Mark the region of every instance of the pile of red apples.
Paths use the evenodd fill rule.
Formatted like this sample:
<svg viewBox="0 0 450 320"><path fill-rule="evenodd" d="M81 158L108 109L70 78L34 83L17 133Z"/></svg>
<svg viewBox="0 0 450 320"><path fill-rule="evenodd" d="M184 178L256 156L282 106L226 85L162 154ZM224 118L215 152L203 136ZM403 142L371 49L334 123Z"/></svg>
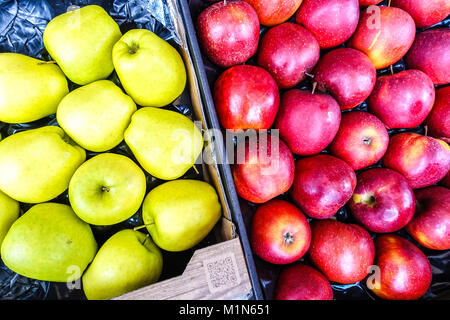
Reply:
<svg viewBox="0 0 450 320"><path fill-rule="evenodd" d="M204 0L207 4L197 18L196 29L200 44L206 56L221 71L212 89L215 106L221 126L227 130L273 130L268 144L278 138L278 152L270 159L278 165L268 172L271 163L261 161L259 150L247 150L244 163L232 164L232 171L237 192L240 197L257 206L249 228L250 240L255 255L271 264L283 266L277 282L274 299L334 299L331 284L350 284L365 280L370 290L378 297L385 299L419 299L429 290L432 280L431 266L423 250L450 250L450 244L450 72L450 28L443 23L450 13L449 0L281 0L236 0L218 1ZM335 214L344 207L351 215L351 222L338 221Z"/></svg>

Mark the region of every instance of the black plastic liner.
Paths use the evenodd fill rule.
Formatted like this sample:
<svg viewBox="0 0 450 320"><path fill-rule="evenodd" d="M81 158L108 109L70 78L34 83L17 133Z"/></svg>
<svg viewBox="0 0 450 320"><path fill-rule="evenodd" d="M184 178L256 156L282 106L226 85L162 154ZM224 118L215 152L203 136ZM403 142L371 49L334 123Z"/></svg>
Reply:
<svg viewBox="0 0 450 320"><path fill-rule="evenodd" d="M432 283L428 291L421 299L450 299L450 250L441 251L428 249L420 245L413 239L403 229L395 233L411 241L423 251L429 260L431 264L433 276ZM279 266L266 262L254 255L254 259L265 299L272 300L274 297L274 292L278 276L280 272L285 266ZM331 282L335 300L381 300L367 288L365 280L353 284L345 285ZM215 81L218 77L225 69L219 67L210 61L203 54L203 62L209 83L209 90L212 90ZM253 214L258 206L239 197L240 207L248 234ZM189 5L194 23L201 11L211 4L200 0L188 0ZM337 212L335 216L338 221L349 223L357 223L345 206ZM397 133L407 131L422 134L426 133L423 126L410 129L403 129L389 130L389 135L391 136ZM312 90L312 80L308 77L294 88ZM450 17L447 17L445 20L427 29L446 28L450 27ZM393 65L393 72L397 73L406 69L403 59ZM367 104L364 102L358 106L350 110L346 110L341 112L349 112L358 110L363 111L367 111ZM390 67L377 71L377 76L383 75L392 73ZM370 168L381 167L381 160L379 162L356 172L357 174ZM211 96L211 92L208 92L210 102L209 111L215 113ZM291 201L288 192L276 198ZM298 261L312 266L306 255ZM321 51L321 57L325 53L339 47L345 47L345 43L337 47ZM245 64L257 65L254 56ZM267 27L261 26L261 37L268 29ZM380 2L380 5L387 6L388 0ZM294 155L295 162L302 157ZM376 233L371 233L373 239L376 237ZM327 148L320 153L328 153ZM418 29L417 32L421 32L426 29ZM436 86L436 88L447 86L449 84L442 86ZM289 21L294 22L294 17ZM314 219L308 218L308 222ZM281 90L281 94L286 90Z"/></svg>
<svg viewBox="0 0 450 320"><path fill-rule="evenodd" d="M32 0L10 1L0 0L0 52L15 52L45 60L51 60L43 45L42 35L46 25L54 17L67 11L68 7L74 5L82 6L90 4L100 5L112 16L119 25L123 34L130 29L141 28L149 29L176 47L179 42L179 37L171 21L165 0L134 0L94 1ZM81 286L81 281L72 288L68 287L66 283L58 283L34 280L20 275L7 268L0 259L0 300L28 300L85 299ZM195 250L217 243L213 230L203 241L191 249L181 252L169 252L162 250L163 256L163 269L160 281L181 275ZM91 226L99 247L112 235L122 229L132 228L143 225L141 210L124 222L110 226ZM27 130L49 125L57 125L56 117L53 115L33 122L24 124L9 124L0 122L0 132L3 138L20 131ZM188 85L181 96L165 109L179 112L194 120ZM124 142L108 152L126 155L138 163L126 144ZM146 175L147 183L146 194L152 189L165 181L154 178L143 170ZM202 170L198 168L199 174L192 167L181 179L194 179L203 180ZM67 191L50 202L69 204ZM117 76L114 71L108 79L121 86ZM21 213L25 212L33 205L21 203ZM86 161L99 153L86 151ZM80 87L68 80L70 90ZM141 232L146 232L145 227Z"/></svg>

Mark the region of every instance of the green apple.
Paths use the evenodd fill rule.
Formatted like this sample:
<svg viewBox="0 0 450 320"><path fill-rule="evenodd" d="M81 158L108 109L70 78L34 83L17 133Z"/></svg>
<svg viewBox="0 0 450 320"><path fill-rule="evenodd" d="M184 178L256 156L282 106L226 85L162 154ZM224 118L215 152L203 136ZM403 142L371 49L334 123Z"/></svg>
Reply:
<svg viewBox="0 0 450 320"><path fill-rule="evenodd" d="M20 211L20 206L18 202L8 196L4 193L0 191L0 248L3 240L14 221L19 217Z"/></svg>
<svg viewBox="0 0 450 320"><path fill-rule="evenodd" d="M153 242L149 236L137 231L126 229L116 233L105 242L99 250L92 263L82 277L83 290L88 300L104 300L112 298L151 284L158 281L162 271L163 263L162 255L160 250Z"/></svg>
<svg viewBox="0 0 450 320"><path fill-rule="evenodd" d="M184 90L186 83L186 71L183 60L177 50L166 41L162 39L152 32L145 29L133 29L124 34L118 42L114 45L112 53L114 67L124 89L133 99L138 105L150 107L159 107L167 105L176 99Z"/></svg>
<svg viewBox="0 0 450 320"><path fill-rule="evenodd" d="M80 85L84 85L94 81L107 78L112 72L114 68L112 61L112 49L114 45L120 38L122 34L118 25L108 14L102 7L95 5L89 5L57 16L48 23L43 34L43 39L44 45L51 56L58 64L69 79L73 82Z"/></svg>
<svg viewBox="0 0 450 320"><path fill-rule="evenodd" d="M90 226L77 217L69 205L55 203L41 203L33 206L13 223L3 242L1 249L1 257L6 266L15 272L26 277L44 281L65 282L72 278L75 271L81 277L88 264L93 260L98 248Z"/></svg>
<svg viewBox="0 0 450 320"><path fill-rule="evenodd" d="M171 180L179 178L183 175L191 168L202 151L203 143L202 134L195 124L187 117L179 113L163 109L148 107L143 107L133 114L131 122L124 135L125 141L130 148L137 160L146 171L157 178L165 180Z"/></svg>
<svg viewBox="0 0 450 320"><path fill-rule="evenodd" d="M61 100L69 91L66 77L57 65L23 55L14 53L0 53L0 121L10 123L26 123L40 119L55 113L58 105Z"/></svg>
<svg viewBox="0 0 450 320"><path fill-rule="evenodd" d="M90 224L97 225L112 225L123 221L129 218L138 211L145 196L146 188L146 178L144 173L137 164L127 157L122 155L110 153L102 153L90 159L81 165L74 174L69 185L69 199L72 207L75 212L81 219Z"/></svg>
<svg viewBox="0 0 450 320"><path fill-rule="evenodd" d="M67 189L71 178L76 169L84 162L86 157L85 150L73 143L60 127L52 126L46 126L40 128L23 131L7 137L0 142L0 189L10 197L20 202L31 203L39 203L52 200Z"/></svg>
<svg viewBox="0 0 450 320"><path fill-rule="evenodd" d="M57 122L71 138L79 145L85 149L96 152L103 152L112 149L122 142L124 132L130 123L132 114L137 110L136 103L110 80L98 80L87 85L77 88L64 97L58 107L57 112Z"/></svg>
<svg viewBox="0 0 450 320"><path fill-rule="evenodd" d="M221 208L216 191L212 186L203 181L185 179L181 179L163 183L150 191L144 201L142 210L143 220L154 242L161 248L167 251L175 252L190 249L206 237L221 217Z"/></svg>

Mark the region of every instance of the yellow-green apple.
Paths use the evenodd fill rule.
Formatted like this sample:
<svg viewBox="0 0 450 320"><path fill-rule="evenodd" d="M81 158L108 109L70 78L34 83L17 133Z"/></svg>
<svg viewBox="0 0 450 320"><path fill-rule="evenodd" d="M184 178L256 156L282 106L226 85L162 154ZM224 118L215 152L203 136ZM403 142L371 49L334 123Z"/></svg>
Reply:
<svg viewBox="0 0 450 320"><path fill-rule="evenodd" d="M123 35L114 46L112 50L112 55L114 67L122 85L126 92L138 105L148 107L160 107L168 105L172 102L184 91L187 77L186 70L182 57L174 47L154 33L146 29L132 29Z"/></svg>
<svg viewBox="0 0 450 320"><path fill-rule="evenodd" d="M376 81L376 71L374 66L370 59L363 53L357 50L349 48L339 48L328 52L322 56L313 71L314 81L317 82L317 88L322 92L328 91L338 102L342 110L350 109L360 104L369 96L373 89Z"/></svg>
<svg viewBox="0 0 450 320"><path fill-rule="evenodd" d="M56 17L49 22L46 27L43 34L43 42L45 47L50 55L58 64L68 78L73 82L80 85L84 85L94 81L107 78L112 72L114 68L112 60L112 49L114 44L119 40L122 35L119 26L108 14L102 7L95 5L89 5L78 9L64 13Z"/></svg>
<svg viewBox="0 0 450 320"><path fill-rule="evenodd" d="M262 139L258 136L255 148L249 140L238 144L236 150L237 156L241 155L242 159L237 159L231 168L237 193L242 198L255 203L264 203L288 191L292 184L294 179L294 173L295 167L293 155L283 141L274 135L267 135L267 140Z"/></svg>
<svg viewBox="0 0 450 320"><path fill-rule="evenodd" d="M250 233L250 241L254 253L262 259L268 262L281 265L291 263L301 258L309 249L311 234L309 223L301 210L292 204L284 200L273 199L267 202L258 207L252 219Z"/></svg>
<svg viewBox="0 0 450 320"><path fill-rule="evenodd" d="M375 116L367 112L357 111L343 113L339 129L334 139L329 146L329 150L331 154L340 158L345 161L355 170L361 169L371 165L377 162L382 158L386 151L389 143L389 135L383 123Z"/></svg>
<svg viewBox="0 0 450 320"><path fill-rule="evenodd" d="M326 219L332 217L351 197L357 182L356 175L352 168L344 161L336 157L325 154L321 154L304 158L297 161L295 165L295 176L293 184L290 190L290 196L303 212L310 217L318 219Z"/></svg>
<svg viewBox="0 0 450 320"><path fill-rule="evenodd" d="M450 83L450 58L448 54L450 50L450 28L443 28L441 29L427 30L417 34L413 44L405 57L405 63L409 69L418 69L426 73L432 80L435 85L444 85Z"/></svg>
<svg viewBox="0 0 450 320"><path fill-rule="evenodd" d="M214 85L213 94L214 101L218 117L221 125L226 129L232 130L239 129L268 129L272 126L279 108L280 96L276 82L270 74L270 73L261 67L250 65L236 65L226 70L219 76Z"/></svg>
<svg viewBox="0 0 450 320"><path fill-rule="evenodd" d="M196 22L196 27L199 43L203 49L206 55L212 62L221 67L228 67L246 62L249 59L257 52L259 39L260 26L257 14L251 5L246 2L238 0L232 1L223 1L213 4L202 11L199 15Z"/></svg>
<svg viewBox="0 0 450 320"><path fill-rule="evenodd" d="M46 126L35 129L27 130L10 135L0 142L0 189L10 197L20 202L31 203L38 203L50 201L61 194L68 188L70 179L76 170L86 159L86 151L77 145L66 135L62 129L56 126Z"/></svg>
<svg viewBox="0 0 450 320"><path fill-rule="evenodd" d="M44 281L61 282L67 282L71 279L76 280L81 276L88 265L93 259L97 251L97 244L90 226L77 217L69 205L48 202L35 205L16 220L11 227L3 241L1 249L1 257L6 266L13 271L25 277Z"/></svg>
<svg viewBox="0 0 450 320"><path fill-rule="evenodd" d="M321 49L326 49L338 46L348 40L355 31L358 24L360 11L358 0L337 0L333 1L325 0L303 0L301 5L295 16L296 22L306 27L314 36L317 40Z"/></svg>
<svg viewBox="0 0 450 320"><path fill-rule="evenodd" d="M428 134L433 137L443 140L450 144L450 86L436 89L436 96L434 105L425 122L428 129Z"/></svg>
<svg viewBox="0 0 450 320"><path fill-rule="evenodd" d="M292 89L285 92L281 95L280 107L277 116L274 127L279 130L280 136L292 152L299 155L311 155L319 153L329 145L338 131L341 119L341 113L340 108L335 99L328 95L318 93L314 94L306 90Z"/></svg>
<svg viewBox="0 0 450 320"><path fill-rule="evenodd" d="M387 75L378 77L374 89L368 99L368 110L382 120L388 129L406 128L413 128L419 126L426 118L432 109L435 99L435 91L433 83L429 77L423 72L419 70L410 69L391 75Z"/></svg>
<svg viewBox="0 0 450 320"><path fill-rule="evenodd" d="M253 6L258 15L259 21L262 25L269 27L285 22L291 17L292 17L299 7L303 0L244 0Z"/></svg>
<svg viewBox="0 0 450 320"><path fill-rule="evenodd" d="M71 138L79 145L85 149L95 152L103 152L111 149L115 147L123 141L124 132L130 123L132 114L137 110L136 103L110 80L98 80L87 85L77 88L64 97L60 103L57 110L57 122Z"/></svg>
<svg viewBox="0 0 450 320"><path fill-rule="evenodd" d="M416 203L416 211L413 218L406 228L407 232L420 244L425 247L435 250L446 250L450 249L450 189L440 186L433 186L415 191Z"/></svg>
<svg viewBox="0 0 450 320"><path fill-rule="evenodd" d="M313 267L304 264L296 263L298 264L289 265L282 269L278 277L275 289L275 300L333 300L333 291L330 283L324 275Z"/></svg>
<svg viewBox="0 0 450 320"><path fill-rule="evenodd" d="M401 8L406 11L411 15L415 22L417 28L426 28L431 26L441 21L447 17L450 13L450 2L446 0L437 0L433 1L423 0L392 0L391 5L395 7Z"/></svg>
<svg viewBox="0 0 450 320"><path fill-rule="evenodd" d="M47 62L23 55L14 53L0 53L0 97L0 121L10 123L24 123L37 120L55 113L60 101L69 91L66 77L58 66ZM24 87L28 93L23 94Z"/></svg>
<svg viewBox="0 0 450 320"><path fill-rule="evenodd" d="M382 160L385 167L393 169L404 175L413 189L423 188L434 184L444 178L450 168L450 148L447 143L441 140L411 132L399 133L391 137L388 148L385 155Z"/></svg>
<svg viewBox="0 0 450 320"><path fill-rule="evenodd" d="M378 297L391 300L414 300L423 296L430 286L432 279L432 272L430 264L424 253L411 242L394 234L378 236L375 240L375 245L376 255L375 264L379 269L379 281L375 281L374 285L370 288Z"/></svg>
<svg viewBox="0 0 450 320"><path fill-rule="evenodd" d="M364 52L372 61L376 69L383 69L399 61L407 52L410 48L415 38L416 29L413 18L404 10L394 7L379 6L375 7L371 6L361 12L361 14L357 29L347 44L347 46Z"/></svg>
<svg viewBox="0 0 450 320"><path fill-rule="evenodd" d="M165 180L177 179L186 173L194 164L201 153L203 146L203 138L201 132L194 122L184 115L177 112L158 108L144 107L133 114L131 122L124 134L125 141L141 166L154 177Z"/></svg>
<svg viewBox="0 0 450 320"><path fill-rule="evenodd" d="M129 218L137 212L140 207L145 196L146 188L146 178L144 173L139 166L126 156L112 153L103 153L97 155L83 163L76 171L71 179L69 186L69 199L74 212L84 221L93 225L112 225L123 221Z"/></svg>
<svg viewBox="0 0 450 320"><path fill-rule="evenodd" d="M14 221L19 217L20 211L20 207L19 202L11 198L1 191L0 192L0 248L4 238L9 230Z"/></svg>
<svg viewBox="0 0 450 320"><path fill-rule="evenodd" d="M415 208L415 199L414 194L405 177L393 170L386 168L372 168L359 174L357 178L357 184L351 199L347 204L354 218L369 231L381 233L395 232L405 227L411 220L414 214Z"/></svg>
<svg viewBox="0 0 450 320"><path fill-rule="evenodd" d="M141 232L129 229L123 229L110 237L100 248L91 264L82 277L83 290L88 300L103 300L110 299L154 283L158 281L162 272L163 264L163 259L161 251L154 243L149 236Z"/></svg>
<svg viewBox="0 0 450 320"><path fill-rule="evenodd" d="M312 222L311 227L311 245L308 254L311 261L329 280L342 284L349 284L357 282L365 278L369 272L369 268L373 263L375 251L373 240L368 232L358 225L345 223L333 220L320 220Z"/></svg>
<svg viewBox="0 0 450 320"><path fill-rule="evenodd" d="M320 48L317 41L311 33L306 29L294 23L287 22L271 28L264 34L261 40L257 57L257 64L269 71L277 83L278 87L282 89L292 88L306 78L306 73L310 72L316 64L320 56Z"/></svg>

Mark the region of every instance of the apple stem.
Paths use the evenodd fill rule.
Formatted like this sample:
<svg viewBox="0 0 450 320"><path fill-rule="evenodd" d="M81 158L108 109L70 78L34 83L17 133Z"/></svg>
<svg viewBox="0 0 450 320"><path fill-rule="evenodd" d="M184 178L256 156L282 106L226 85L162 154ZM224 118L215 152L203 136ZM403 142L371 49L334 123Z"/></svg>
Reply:
<svg viewBox="0 0 450 320"><path fill-rule="evenodd" d="M424 136L427 136L428 132L428 126L426 125L424 125Z"/></svg>
<svg viewBox="0 0 450 320"><path fill-rule="evenodd" d="M314 75L307 72L304 72L305 75L311 78L314 78Z"/></svg>
<svg viewBox="0 0 450 320"><path fill-rule="evenodd" d="M317 86L317 82L314 82L312 85L312 92L310 93L314 94Z"/></svg>
<svg viewBox="0 0 450 320"><path fill-rule="evenodd" d="M52 61L54 60L50 61L38 62L38 65L51 64L56 64L56 61Z"/></svg>
<svg viewBox="0 0 450 320"><path fill-rule="evenodd" d="M196 174L199 174L199 172L195 165L193 165L194 171L195 169Z"/></svg>
<svg viewBox="0 0 450 320"><path fill-rule="evenodd" d="M148 224L146 224L139 226L133 228L134 231L136 231L144 228L148 226L154 224L152 223Z"/></svg>
<svg viewBox="0 0 450 320"><path fill-rule="evenodd" d="M391 5L391 0L389 0L388 3L388 7L392 6Z"/></svg>
<svg viewBox="0 0 450 320"><path fill-rule="evenodd" d="M393 66L391 65L390 64L390 69L392 76L394 73Z"/></svg>

